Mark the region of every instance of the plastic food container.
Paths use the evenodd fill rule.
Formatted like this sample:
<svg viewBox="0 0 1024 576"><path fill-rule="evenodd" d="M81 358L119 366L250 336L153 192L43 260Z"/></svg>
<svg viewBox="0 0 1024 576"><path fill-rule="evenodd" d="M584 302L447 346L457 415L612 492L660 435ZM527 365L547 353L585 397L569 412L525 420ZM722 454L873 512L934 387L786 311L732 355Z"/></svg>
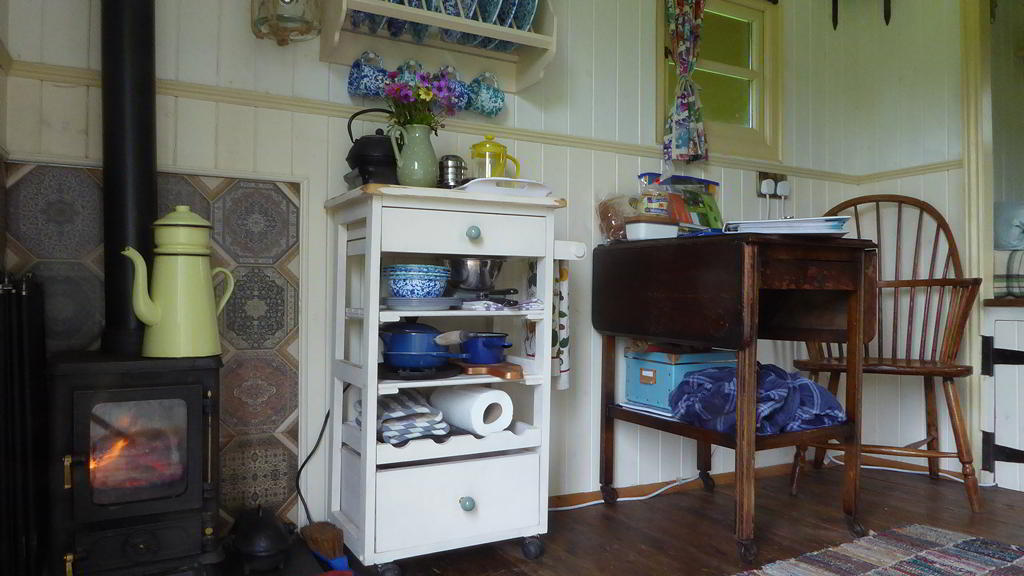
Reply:
<svg viewBox="0 0 1024 576"><path fill-rule="evenodd" d="M638 240L675 238L678 234L679 227L677 223L669 219L658 219L639 217L625 219L626 238L631 241Z"/></svg>

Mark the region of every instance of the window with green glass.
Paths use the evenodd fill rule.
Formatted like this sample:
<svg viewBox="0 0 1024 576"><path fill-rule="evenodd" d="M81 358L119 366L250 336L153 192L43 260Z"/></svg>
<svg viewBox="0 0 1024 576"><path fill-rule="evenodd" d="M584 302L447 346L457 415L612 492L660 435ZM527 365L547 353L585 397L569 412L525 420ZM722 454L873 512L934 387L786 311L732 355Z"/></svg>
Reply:
<svg viewBox="0 0 1024 576"><path fill-rule="evenodd" d="M780 105L778 95L778 24L777 7L763 0L707 0L702 25L699 59L692 77L699 89L711 150L726 154L778 159ZM663 20L660 76L662 92L658 95L664 104L664 119L671 114L678 77L671 47L669 24Z"/></svg>

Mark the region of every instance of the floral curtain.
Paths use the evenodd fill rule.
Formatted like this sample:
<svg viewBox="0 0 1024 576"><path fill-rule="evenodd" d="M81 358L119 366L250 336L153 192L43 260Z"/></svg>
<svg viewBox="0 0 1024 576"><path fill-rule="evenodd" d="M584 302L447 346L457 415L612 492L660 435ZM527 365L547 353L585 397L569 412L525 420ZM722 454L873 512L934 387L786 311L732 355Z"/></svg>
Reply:
<svg viewBox="0 0 1024 576"><path fill-rule="evenodd" d="M695 67L699 52L699 43L705 0L665 0L669 38L677 66L678 78L675 101L670 115L667 119L663 145L664 159L669 160L680 160L691 162L706 160L708 156L699 91L692 78L692 72Z"/></svg>

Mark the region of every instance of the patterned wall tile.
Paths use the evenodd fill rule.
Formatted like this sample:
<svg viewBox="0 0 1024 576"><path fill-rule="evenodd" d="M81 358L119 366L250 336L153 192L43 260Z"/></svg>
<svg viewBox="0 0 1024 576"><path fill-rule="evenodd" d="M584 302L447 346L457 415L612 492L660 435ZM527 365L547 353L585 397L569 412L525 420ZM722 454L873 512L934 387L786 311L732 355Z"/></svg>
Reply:
<svg viewBox="0 0 1024 576"><path fill-rule="evenodd" d="M244 509L261 505L270 510L278 510L288 501L294 491L294 482L297 466L297 457L272 434L239 436L230 443L222 454L221 507L228 513L233 515Z"/></svg>
<svg viewBox="0 0 1024 576"><path fill-rule="evenodd" d="M157 214L159 218L173 211L174 207L178 205L188 205L193 211L209 221L211 216L210 203L206 198L185 176L173 174L159 174L157 178Z"/></svg>
<svg viewBox="0 0 1024 576"><path fill-rule="evenodd" d="M213 202L214 238L234 260L242 264L275 264L297 243L299 227L298 207L275 183L241 180L234 183Z"/></svg>
<svg viewBox="0 0 1024 576"><path fill-rule="evenodd" d="M219 442L220 450L223 452L228 444L237 437L237 434L221 421L219 428Z"/></svg>
<svg viewBox="0 0 1024 576"><path fill-rule="evenodd" d="M240 352L233 355L221 372L221 420L236 432L249 434L274 432L297 409L298 389L297 373L273 352Z"/></svg>
<svg viewBox="0 0 1024 576"><path fill-rule="evenodd" d="M8 234L6 237L6 247L4 255L4 262L5 270L15 275L19 275L26 271L36 260L33 256Z"/></svg>
<svg viewBox="0 0 1024 576"><path fill-rule="evenodd" d="M102 193L99 184L82 169L50 166L37 166L18 180L9 190L8 205L8 222L11 234L25 248L36 257L42 259L75 259L83 257L102 242Z"/></svg>
<svg viewBox="0 0 1024 576"><path fill-rule="evenodd" d="M32 266L31 271L42 284L44 296L46 341L48 352L84 350L94 344L99 337L103 327L104 309L102 281L82 263L67 261L39 261Z"/></svg>
<svg viewBox="0 0 1024 576"><path fill-rule="evenodd" d="M297 289L272 267L242 267L234 269L235 289L222 314L221 333L236 349L243 350L272 348L281 342L296 327L298 314Z"/></svg>

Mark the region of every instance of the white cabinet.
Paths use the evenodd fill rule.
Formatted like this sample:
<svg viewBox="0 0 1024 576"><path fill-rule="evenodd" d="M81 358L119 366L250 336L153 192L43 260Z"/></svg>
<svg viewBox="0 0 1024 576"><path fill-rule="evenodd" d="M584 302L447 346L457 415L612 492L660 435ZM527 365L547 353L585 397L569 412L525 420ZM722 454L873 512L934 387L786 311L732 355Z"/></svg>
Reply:
<svg viewBox="0 0 1024 576"><path fill-rule="evenodd" d="M329 439L330 511L344 531L346 544L364 565L386 563L412 556L518 537L533 537L547 532L548 446L550 422L551 359L548 354L526 355L521 343L527 329L536 330L536 350L550 350L552 329L550 301L555 250L554 211L565 204L557 198L526 198L396 186L372 185L332 198L325 204L331 218L329 302L324 311L333 319L330 360L332 425ZM547 295L545 310L492 312L456 310L417 313L381 310L381 267L390 263L437 263L446 255L506 256L507 260L499 278L500 287L516 287L524 300L529 264L536 263L538 294ZM508 332L514 345L507 360L522 365L524 379L509 381L486 375L462 375L436 380L409 381L378 377L380 325L413 316L442 330L464 329ZM482 438L458 434L439 442L429 438L412 440L400 447L377 442L377 397L413 387L428 393L437 386L492 386L508 392L514 404L513 424L505 431ZM559 246L559 253L580 257L580 246ZM361 427L354 422L356 400L362 404Z"/></svg>
<svg viewBox="0 0 1024 576"><path fill-rule="evenodd" d="M995 445L1018 450L1024 450L1024 366L1007 364L994 364L991 377L982 377L982 431L993 433ZM1024 308L1006 307L986 307L984 311L985 323L984 335L993 337L993 347L998 349L1024 351ZM1024 465L997 461L994 466L994 481L1001 487L1024 492Z"/></svg>

